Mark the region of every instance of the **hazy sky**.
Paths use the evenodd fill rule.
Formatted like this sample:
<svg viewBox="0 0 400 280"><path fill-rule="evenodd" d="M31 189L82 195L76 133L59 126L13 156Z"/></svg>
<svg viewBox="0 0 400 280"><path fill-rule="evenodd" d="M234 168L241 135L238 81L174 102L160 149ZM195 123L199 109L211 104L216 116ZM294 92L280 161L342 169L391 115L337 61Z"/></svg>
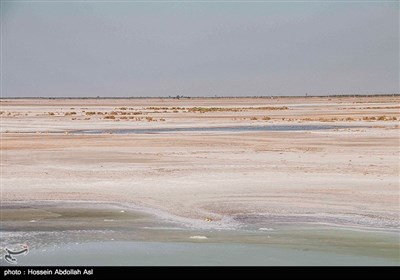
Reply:
<svg viewBox="0 0 400 280"><path fill-rule="evenodd" d="M280 2L189 2L185 3L171 2L27 2L2 2L2 97L43 96L174 96L178 95L197 96L287 95L361 93L388 93L399 92L399 2Z"/></svg>

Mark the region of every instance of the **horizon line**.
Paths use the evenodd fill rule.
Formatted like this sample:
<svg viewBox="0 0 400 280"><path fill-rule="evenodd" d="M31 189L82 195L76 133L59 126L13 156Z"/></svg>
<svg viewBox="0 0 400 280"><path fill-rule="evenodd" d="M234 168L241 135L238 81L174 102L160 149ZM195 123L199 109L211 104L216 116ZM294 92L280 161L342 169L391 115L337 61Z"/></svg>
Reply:
<svg viewBox="0 0 400 280"><path fill-rule="evenodd" d="M118 96L114 97L108 96L103 96L91 97L87 96L79 97L70 97L66 96L60 97L43 97L39 96L35 97L5 97L1 96L0 99L212 99L247 98L307 98L320 97L318 98L329 97L364 97L393 96L400 96L400 93L383 93L381 94L342 94L320 95L273 95L265 96L267 95L259 96L185 96L181 95L173 96L160 96L156 97L136 96Z"/></svg>

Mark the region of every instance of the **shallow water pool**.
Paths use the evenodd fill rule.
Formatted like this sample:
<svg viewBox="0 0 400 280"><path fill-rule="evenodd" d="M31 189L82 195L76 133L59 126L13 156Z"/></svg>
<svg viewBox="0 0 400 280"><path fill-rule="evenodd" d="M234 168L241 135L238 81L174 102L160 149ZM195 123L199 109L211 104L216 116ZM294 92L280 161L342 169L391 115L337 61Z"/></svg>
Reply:
<svg viewBox="0 0 400 280"><path fill-rule="evenodd" d="M106 133L119 134L140 134L163 133L186 132L228 132L232 133L243 132L250 132L273 131L306 131L325 130L329 130L343 128L352 128L348 126L320 125L265 125L263 126L231 126L209 127L182 127L160 128L146 128L124 129L79 130L73 131L69 133L74 134L102 134Z"/></svg>

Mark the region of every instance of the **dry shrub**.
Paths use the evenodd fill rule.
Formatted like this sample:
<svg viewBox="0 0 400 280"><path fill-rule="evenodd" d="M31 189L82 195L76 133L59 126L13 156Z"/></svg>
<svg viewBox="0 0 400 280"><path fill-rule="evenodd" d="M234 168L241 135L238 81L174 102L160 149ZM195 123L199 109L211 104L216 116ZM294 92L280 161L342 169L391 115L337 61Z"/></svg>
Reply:
<svg viewBox="0 0 400 280"><path fill-rule="evenodd" d="M149 110L167 110L170 108L166 107L147 107L144 109ZM172 109L175 108L174 106Z"/></svg>
<svg viewBox="0 0 400 280"><path fill-rule="evenodd" d="M319 121L322 122L332 122L333 120L334 119L323 118L319 118Z"/></svg>
<svg viewBox="0 0 400 280"><path fill-rule="evenodd" d="M286 106L282 106L280 107L257 107L241 108L243 109L247 109L262 110L286 110L290 109Z"/></svg>
<svg viewBox="0 0 400 280"><path fill-rule="evenodd" d="M188 112L198 112L202 113L211 112L229 112L227 111L234 112L242 111L238 108L231 108L213 107L195 107L191 108L188 108Z"/></svg>

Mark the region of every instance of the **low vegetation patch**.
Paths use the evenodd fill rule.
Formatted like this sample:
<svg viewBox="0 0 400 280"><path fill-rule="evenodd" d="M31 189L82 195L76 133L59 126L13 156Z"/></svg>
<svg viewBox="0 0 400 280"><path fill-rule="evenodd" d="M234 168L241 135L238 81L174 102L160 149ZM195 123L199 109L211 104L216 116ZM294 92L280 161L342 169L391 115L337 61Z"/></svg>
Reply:
<svg viewBox="0 0 400 280"><path fill-rule="evenodd" d="M76 115L77 113L73 111L74 112L67 112L63 115L67 116L72 115Z"/></svg>

